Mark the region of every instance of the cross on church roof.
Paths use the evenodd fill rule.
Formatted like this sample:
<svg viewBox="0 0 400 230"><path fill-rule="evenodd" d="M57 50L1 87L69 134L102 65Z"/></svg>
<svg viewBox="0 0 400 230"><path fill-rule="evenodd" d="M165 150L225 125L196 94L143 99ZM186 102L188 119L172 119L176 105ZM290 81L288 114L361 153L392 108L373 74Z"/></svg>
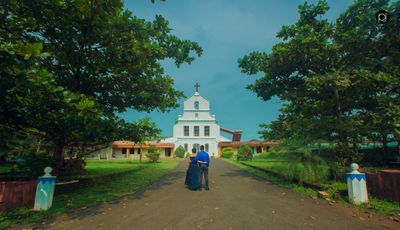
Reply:
<svg viewBox="0 0 400 230"><path fill-rule="evenodd" d="M200 86L197 81L196 84L193 86L196 88L196 92L198 92L198 89Z"/></svg>

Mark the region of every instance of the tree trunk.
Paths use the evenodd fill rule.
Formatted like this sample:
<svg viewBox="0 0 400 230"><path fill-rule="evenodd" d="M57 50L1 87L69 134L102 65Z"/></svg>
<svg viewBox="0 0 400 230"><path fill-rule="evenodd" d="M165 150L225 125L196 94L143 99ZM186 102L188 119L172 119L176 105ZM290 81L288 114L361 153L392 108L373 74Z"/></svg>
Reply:
<svg viewBox="0 0 400 230"><path fill-rule="evenodd" d="M57 167L59 170L62 166L64 158L64 154L65 142L61 140L58 140L53 142L55 143L53 156L56 162L57 166Z"/></svg>
<svg viewBox="0 0 400 230"><path fill-rule="evenodd" d="M40 137L39 139L36 146L36 154L39 154L41 149L41 144L42 140Z"/></svg>
<svg viewBox="0 0 400 230"><path fill-rule="evenodd" d="M340 100L339 92L337 88L335 86L334 90L335 100L335 107L336 119L339 125L338 133L339 137L339 140L342 147L342 154L349 154L349 144L347 135L346 131L343 130L343 114L341 105Z"/></svg>
<svg viewBox="0 0 400 230"><path fill-rule="evenodd" d="M387 142L388 144L387 135L385 134L381 134L382 142L382 152L385 160L386 160L387 154Z"/></svg>
<svg viewBox="0 0 400 230"><path fill-rule="evenodd" d="M79 156L79 157L83 157L85 155L86 151L86 146L83 146L82 149L82 151L80 155Z"/></svg>
<svg viewBox="0 0 400 230"><path fill-rule="evenodd" d="M362 159L360 155L359 154L359 149L356 141L353 141L352 144L353 144L352 149L353 149L352 158L352 162L356 163L360 163L359 161L363 160Z"/></svg>

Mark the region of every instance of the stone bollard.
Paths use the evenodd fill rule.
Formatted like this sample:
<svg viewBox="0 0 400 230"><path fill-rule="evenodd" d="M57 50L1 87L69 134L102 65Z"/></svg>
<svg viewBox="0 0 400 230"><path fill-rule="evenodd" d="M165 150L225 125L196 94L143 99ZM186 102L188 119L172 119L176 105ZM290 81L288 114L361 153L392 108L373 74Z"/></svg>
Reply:
<svg viewBox="0 0 400 230"><path fill-rule="evenodd" d="M36 211L45 210L49 209L52 205L54 192L55 188L56 176L52 176L49 174L53 171L51 167L46 167L44 170L45 174L44 175L39 177L37 187L35 200L34 209Z"/></svg>
<svg viewBox="0 0 400 230"><path fill-rule="evenodd" d="M346 177L348 190L349 200L350 202L359 205L357 204L367 203L368 201L368 197L366 183L366 178L365 174L358 171L359 167L357 163L352 163L350 167L351 167L352 171L350 173L346 173Z"/></svg>

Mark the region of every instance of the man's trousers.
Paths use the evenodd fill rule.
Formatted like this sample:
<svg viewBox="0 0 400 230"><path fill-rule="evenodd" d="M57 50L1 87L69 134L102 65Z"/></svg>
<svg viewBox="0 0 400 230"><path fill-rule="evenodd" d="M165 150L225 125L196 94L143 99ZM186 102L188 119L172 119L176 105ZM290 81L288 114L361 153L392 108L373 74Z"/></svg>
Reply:
<svg viewBox="0 0 400 230"><path fill-rule="evenodd" d="M203 176L204 174L205 184L205 188L207 189L209 188L208 183L208 165L206 164L200 164L200 168L199 183L200 187L199 187L201 190L202 186L202 182Z"/></svg>

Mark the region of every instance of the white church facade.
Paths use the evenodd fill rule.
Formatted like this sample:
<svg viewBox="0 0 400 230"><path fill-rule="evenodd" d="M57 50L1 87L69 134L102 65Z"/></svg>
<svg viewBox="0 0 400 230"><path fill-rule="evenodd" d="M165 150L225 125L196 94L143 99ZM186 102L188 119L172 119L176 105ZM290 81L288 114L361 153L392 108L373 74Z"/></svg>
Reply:
<svg viewBox="0 0 400 230"><path fill-rule="evenodd" d="M209 101L200 95L197 89L198 85L196 83L196 91L193 96L184 101L183 114L178 117L173 127L173 137L162 140L161 142L166 143L174 143L175 149L182 145L186 152L190 152L192 148L196 148L198 150L200 145L204 145L206 151L212 156L218 156L218 144L221 142L227 142L231 141L221 135L221 129L215 117L211 112Z"/></svg>
<svg viewBox="0 0 400 230"><path fill-rule="evenodd" d="M256 140L251 140L246 142L240 141L242 132L238 130L231 131L231 130L221 127L218 123L215 116L211 112L210 102L198 93L198 86L197 82L195 86L196 90L194 95L184 101L183 112L175 121L173 128L173 136L171 137L156 141L151 141L144 143L135 143L131 141L123 140L113 142L111 147L106 150L94 152L90 155L103 159L117 159L124 158L129 159L138 158L145 155L149 146L154 146L158 148L162 157L174 157L174 152L180 145L184 148L186 152L191 152L192 148L198 150L202 144L211 157L219 157L223 148L231 147L235 154L241 145L248 144L254 153L260 153L264 151L268 151L270 147L277 144L277 142L268 142ZM221 135L221 131L232 135L232 140Z"/></svg>

